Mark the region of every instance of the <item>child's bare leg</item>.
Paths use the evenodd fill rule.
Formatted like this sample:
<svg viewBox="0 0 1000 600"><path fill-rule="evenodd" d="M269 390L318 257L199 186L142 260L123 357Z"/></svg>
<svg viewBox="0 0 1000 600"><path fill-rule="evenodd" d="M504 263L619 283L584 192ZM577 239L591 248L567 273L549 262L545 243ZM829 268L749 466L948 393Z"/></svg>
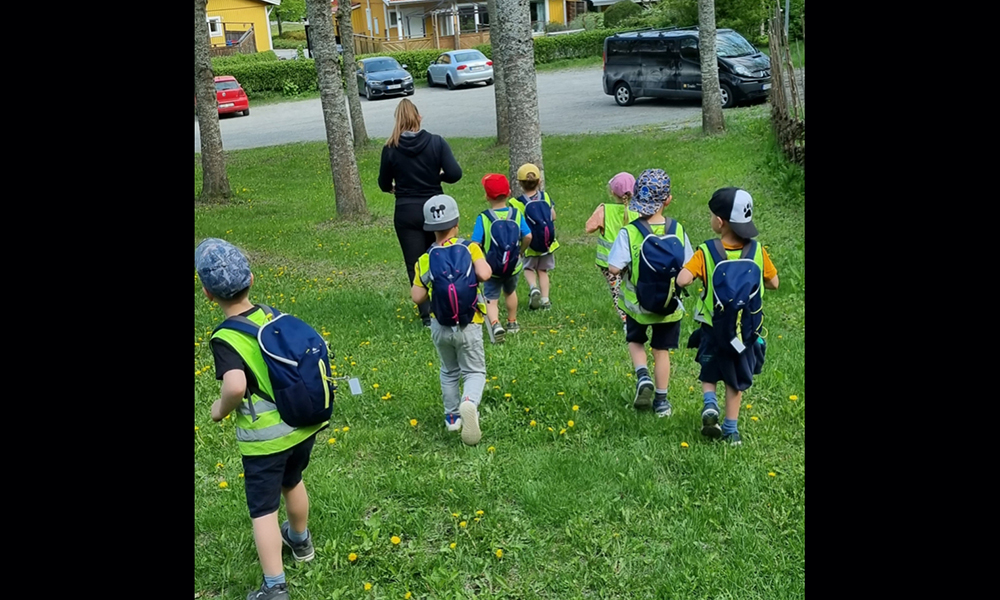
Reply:
<svg viewBox="0 0 1000 600"><path fill-rule="evenodd" d="M672 412L672 408L667 397L670 373L670 359L668 350L652 349L654 360L655 393L653 407L659 417L669 416Z"/></svg>
<svg viewBox="0 0 1000 600"><path fill-rule="evenodd" d="M506 294L505 301L508 314L507 318L508 322L516 322L518 303L518 298L516 292Z"/></svg>
<svg viewBox="0 0 1000 600"><path fill-rule="evenodd" d="M498 300L487 300L486 307L487 305L487 314L489 321L490 325L498 321Z"/></svg>
<svg viewBox="0 0 1000 600"><path fill-rule="evenodd" d="M538 275L539 279L539 285L543 301L549 298L550 284L548 272L540 270Z"/></svg>
<svg viewBox="0 0 1000 600"><path fill-rule="evenodd" d="M536 274L534 270L524 269L523 272L525 278L528 283L530 288L536 287Z"/></svg>
<svg viewBox="0 0 1000 600"><path fill-rule="evenodd" d="M641 367L645 368L647 365L647 356L644 345L633 342L629 342L628 347L633 366L637 369Z"/></svg>
<svg viewBox="0 0 1000 600"><path fill-rule="evenodd" d="M278 522L278 511L269 514L252 520L255 543L262 568L265 577L276 577L283 574L282 551L282 540Z"/></svg>
<svg viewBox="0 0 1000 600"><path fill-rule="evenodd" d="M309 501L304 482L300 481L294 488L282 488L282 492L284 496L290 525L293 532L301 534L306 532L309 512Z"/></svg>

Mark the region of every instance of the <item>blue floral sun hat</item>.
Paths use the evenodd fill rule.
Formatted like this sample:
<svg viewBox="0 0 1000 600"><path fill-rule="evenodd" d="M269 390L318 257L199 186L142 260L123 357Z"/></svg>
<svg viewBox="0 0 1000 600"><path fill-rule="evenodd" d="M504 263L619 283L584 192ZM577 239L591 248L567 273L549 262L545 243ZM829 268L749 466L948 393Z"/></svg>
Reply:
<svg viewBox="0 0 1000 600"><path fill-rule="evenodd" d="M671 185L671 179L663 169L645 169L636 180L633 189L633 195L629 204L629 209L639 213L643 216L650 216L657 212L670 195Z"/></svg>

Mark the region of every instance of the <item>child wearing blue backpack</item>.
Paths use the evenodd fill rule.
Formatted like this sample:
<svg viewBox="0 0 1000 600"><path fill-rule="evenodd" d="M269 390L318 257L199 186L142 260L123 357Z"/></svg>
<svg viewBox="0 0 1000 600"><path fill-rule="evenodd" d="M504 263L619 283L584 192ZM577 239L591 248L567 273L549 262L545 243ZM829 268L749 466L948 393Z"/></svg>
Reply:
<svg viewBox="0 0 1000 600"><path fill-rule="evenodd" d="M485 355L482 336L483 313L485 309L480 302L479 284L490 279L492 272L479 245L457 237L460 214L456 201L446 194L430 197L424 205L424 230L435 232L436 241L416 263L411 298L417 305L430 299L432 339L441 360L440 377L447 431L461 431L462 441L469 445L476 445L481 439L478 410L486 380ZM461 393L459 387L460 375L464 379Z"/></svg>
<svg viewBox="0 0 1000 600"><path fill-rule="evenodd" d="M685 287L698 277L705 284L693 318L703 325L691 335L688 346L697 349L696 360L701 366L699 378L703 388L702 434L711 438L722 438L733 446L742 444L737 424L743 391L751 386L754 375L760 374L764 361L766 346L760 334L763 326L762 288L777 290L779 282L776 269L763 246L753 238L759 234L753 222L753 201L749 193L739 188L727 187L716 191L709 202L711 229L721 237L702 243L677 278L677 285ZM716 389L719 380L725 383L725 420L720 428Z"/></svg>
<svg viewBox="0 0 1000 600"><path fill-rule="evenodd" d="M525 257L524 272L530 288L529 295L529 310L550 309L551 305L549 296L550 288L549 272L555 268L554 253L559 246L556 236L554 224L556 213L553 202L548 194L540 188L542 184L540 171L536 165L528 163L518 168L517 177L520 185L525 193L516 199L511 199L508 203L523 214L533 237L524 253Z"/></svg>
<svg viewBox="0 0 1000 600"><path fill-rule="evenodd" d="M669 350L679 347L680 324L684 311L675 282L676 277L692 254L690 243L683 228L676 220L664 217L661 212L672 201L670 177L661 169L647 169L636 179L628 208L641 216L627 225L617 234L608 256L609 271L613 276L622 273L622 296L626 318L626 339L637 378L634 407L638 409L652 407L658 417L670 416L672 409L668 396L670 369ZM649 375L645 346L649 327L653 330L650 343L655 363L655 386Z"/></svg>
<svg viewBox="0 0 1000 600"><path fill-rule="evenodd" d="M511 190L506 176L494 173L484 176L482 183L491 208L478 215L471 240L482 247L486 260L492 271L492 277L482 285L493 342L497 344L503 343L505 333L517 333L520 329L517 319L518 298L516 293L519 275L523 268L521 257L525 249L531 242L532 234L522 213L515 208L506 205ZM498 304L502 290L508 312L506 329L500 325Z"/></svg>
<svg viewBox="0 0 1000 600"><path fill-rule="evenodd" d="M227 319L213 332L210 342L215 360L216 378L222 381L221 396L210 409L213 421L219 422L235 410L236 438L242 457L247 502L264 579L260 588L249 592L248 600L284 600L289 597L282 562L282 544L289 546L296 561L311 561L316 553L308 527L309 500L301 473L307 467L317 432L327 427L332 410L333 387L328 378L330 369L327 344L315 330L292 316L280 314L267 306L250 304L248 296L253 280L248 260L235 246L219 239L207 239L196 248L196 268L206 297L220 305ZM278 526L278 509L283 495L289 520Z"/></svg>

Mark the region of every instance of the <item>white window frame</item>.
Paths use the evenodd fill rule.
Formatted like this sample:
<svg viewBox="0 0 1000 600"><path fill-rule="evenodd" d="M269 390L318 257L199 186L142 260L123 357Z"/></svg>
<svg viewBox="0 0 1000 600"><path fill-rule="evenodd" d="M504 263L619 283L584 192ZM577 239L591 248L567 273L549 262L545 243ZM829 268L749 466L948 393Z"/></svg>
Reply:
<svg viewBox="0 0 1000 600"><path fill-rule="evenodd" d="M222 17L207 17L207 21L209 26L210 37L222 37L224 34L224 30L222 24Z"/></svg>

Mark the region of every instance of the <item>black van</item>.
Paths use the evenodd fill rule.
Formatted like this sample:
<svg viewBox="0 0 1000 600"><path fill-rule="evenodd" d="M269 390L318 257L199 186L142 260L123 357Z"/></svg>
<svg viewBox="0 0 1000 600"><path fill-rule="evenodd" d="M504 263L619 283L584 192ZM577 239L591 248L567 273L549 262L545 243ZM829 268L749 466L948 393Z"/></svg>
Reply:
<svg viewBox="0 0 1000 600"><path fill-rule="evenodd" d="M696 27L689 28L624 32L605 38L603 55L604 67L603 86L606 94L613 95L620 106L631 106L637 97L701 98L701 71L698 47L698 31ZM771 67L769 57L758 50L738 33L730 29L718 29L716 41L722 102L725 109L735 104L767 96L771 85Z"/></svg>

